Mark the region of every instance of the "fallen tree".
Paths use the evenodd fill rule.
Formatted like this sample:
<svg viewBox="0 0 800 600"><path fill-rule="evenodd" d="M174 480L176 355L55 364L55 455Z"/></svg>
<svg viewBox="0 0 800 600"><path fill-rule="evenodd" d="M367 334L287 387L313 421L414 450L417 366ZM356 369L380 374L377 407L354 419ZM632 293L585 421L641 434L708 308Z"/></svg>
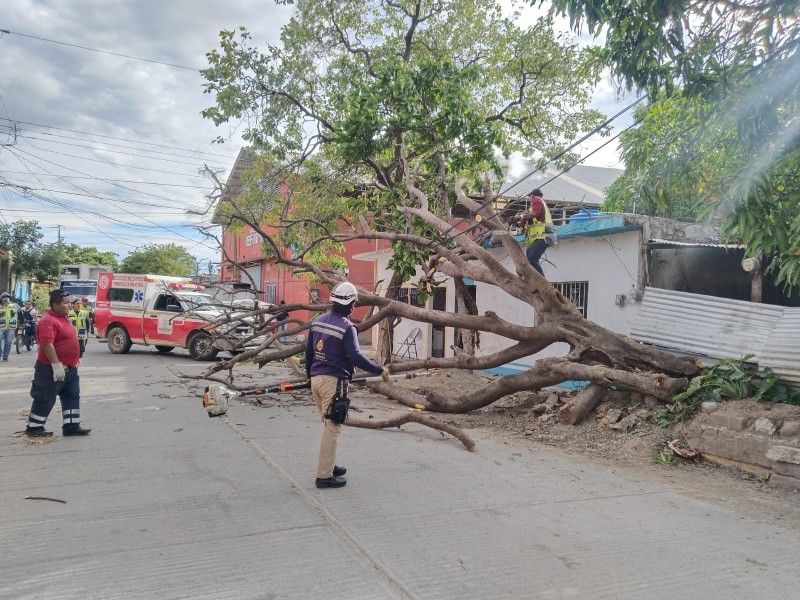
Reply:
<svg viewBox="0 0 800 600"><path fill-rule="evenodd" d="M374 312L356 326L362 331L397 317L422 323L495 334L509 340L509 345L501 351L482 355L460 353L444 358L423 358L391 364L391 372L396 373L431 368L482 370L500 366L538 353L555 343L566 343L570 350L565 356L540 358L532 368L522 373L498 377L483 388L445 397L435 392L411 391L384 382L369 383L370 388L406 406L420 406L434 412L464 412L484 407L507 395L526 390L537 390L569 381L588 381L597 386L626 388L667 401L687 387L690 378L699 373L700 365L695 361L647 346L604 328L582 316L572 303L531 267L517 241L506 233L505 225L492 210L491 194L487 185L485 201L479 202L464 193L461 180L455 190L459 201L474 217L474 229L466 236L424 208L424 193L414 192L420 205L399 207L400 212L423 219L438 235L426 236L414 234L365 231L336 232L329 235L331 240L341 242L356 239L376 239L402 242L418 250L426 247L431 252L418 285L427 286L437 273L453 279L467 278L500 288L509 295L529 305L537 314L536 325L523 326L505 319L494 310L478 315L451 313L414 306L359 289L359 304L374 307ZM225 370L229 373L228 382L233 382L236 364L253 361L259 365L287 359L305 350L305 343L280 344L279 337L301 335L310 324L291 319L288 332L278 332L276 319L272 318L255 329L249 341L260 339L260 344L210 367L205 375L208 379ZM306 270L331 287L337 283L337 274L330 269L277 254L274 259L288 268ZM488 235L495 236L511 258L515 271L507 270L480 242ZM274 238L257 223L240 214L237 216L264 237L266 247L276 246ZM324 311L325 305L285 305L276 311L302 308ZM252 313L237 318L255 322L259 313ZM226 316L225 325L234 317Z"/></svg>
<svg viewBox="0 0 800 600"><path fill-rule="evenodd" d="M281 30L281 45L258 51L245 30L221 32L220 49L210 51L205 88L217 98L203 114L218 125L232 121L242 125L244 138L252 144L252 167L239 175L239 189L231 190L221 181L212 201L216 222L234 233L247 227L262 240L263 254L297 275L305 275L331 288L343 275L341 245L354 240L378 240L391 244L393 274L377 293L359 289L359 304L372 310L357 326L360 331L379 327L377 356L383 363L391 358L391 325L397 318L461 330L463 344L451 356L390 363L392 373L432 368L475 370L491 369L536 354L556 343L566 343L570 351L564 356L543 358L527 371L494 379L482 388L445 396L422 386L413 391L388 383L369 383L370 388L406 406L441 412L464 412L484 407L507 395L578 379L602 387L622 387L667 400L684 389L700 365L618 335L584 318L571 303L530 266L519 245L495 211L492 186L486 174L502 175L504 158L515 150L526 156L558 156L568 159L568 143L586 131L604 133L607 120L587 106L600 71L587 52L557 34L546 17L527 28L493 0L382 2L378 0L296 1L292 22ZM235 357L211 366L205 376L233 384L238 364L284 361L304 351L304 343L281 343L281 338L303 335L309 325L289 316L287 332L279 331L276 313L300 310L325 311L321 304L291 304L258 311L244 317L224 316L226 326L237 317L254 329ZM460 282L465 278L498 288L536 312L536 325L524 326L505 317L501 308L480 314ZM453 282L459 308L453 313L398 302L396 293L404 282L413 282L425 297L444 278ZM494 334L509 341L501 351L485 353L479 348L482 334ZM484 245L499 244L511 259L507 268ZM450 216L457 203L467 217L457 229ZM223 250L223 263L245 268Z"/></svg>

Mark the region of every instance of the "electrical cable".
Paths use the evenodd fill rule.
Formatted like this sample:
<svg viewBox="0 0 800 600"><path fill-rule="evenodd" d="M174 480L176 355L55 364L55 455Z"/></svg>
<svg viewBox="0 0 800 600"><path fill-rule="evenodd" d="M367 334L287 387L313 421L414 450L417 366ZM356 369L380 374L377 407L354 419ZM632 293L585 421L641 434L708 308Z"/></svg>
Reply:
<svg viewBox="0 0 800 600"><path fill-rule="evenodd" d="M156 226L185 239L189 240L193 242L198 242L194 238L190 238L179 232L175 230L165 226L161 225L142 216L132 212L122 207L116 207L120 210L146 222ZM84 192L91 193L73 183L67 182L70 185L77 188ZM100 200L104 200L101 197L94 195L94 197ZM207 250L215 250L210 247L206 246ZM110 199L104 199L113 203L114 201ZM38 168L42 168L41 165L34 165ZM44 159L39 160L45 160L45 162L51 162ZM80 171L75 170L75 172L80 173ZM48 170L44 169L46 171Z"/></svg>
<svg viewBox="0 0 800 600"><path fill-rule="evenodd" d="M47 129L51 129L84 135L134 143L170 149L203 154L235 161L236 157L227 155L204 152L186 148L167 145L113 136L58 127L54 126L23 121L19 121L8 119L4 119L0 116L0 120L5 120L19 124L30 125Z"/></svg>
<svg viewBox="0 0 800 600"><path fill-rule="evenodd" d="M166 62L113 52L79 45L21 33L0 28L0 32L5 34L14 35L75 48L105 54L146 62L193 71L199 72L201 69Z"/></svg>
<svg viewBox="0 0 800 600"><path fill-rule="evenodd" d="M59 144L77 148L84 148L96 151L112 153L141 158L153 158L146 155L137 154L118 150L113 150L61 141L45 139L23 134L19 135L27 140L35 140L53 144ZM166 162L187 165L197 165L197 162L188 162L160 157L155 157L161 162ZM226 165L215 163L208 163L212 166L229 168L233 167L233 163ZM191 157L182 157L186 159Z"/></svg>

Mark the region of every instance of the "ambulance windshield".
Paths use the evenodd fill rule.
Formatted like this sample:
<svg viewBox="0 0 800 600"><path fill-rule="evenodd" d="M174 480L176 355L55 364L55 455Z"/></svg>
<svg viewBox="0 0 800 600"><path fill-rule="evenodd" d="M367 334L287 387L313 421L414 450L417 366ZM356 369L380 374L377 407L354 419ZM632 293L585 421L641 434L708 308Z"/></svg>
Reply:
<svg viewBox="0 0 800 600"><path fill-rule="evenodd" d="M196 293L179 293L181 294L176 294L180 300L186 304L186 310L205 311L214 311L218 310L212 297L206 294Z"/></svg>

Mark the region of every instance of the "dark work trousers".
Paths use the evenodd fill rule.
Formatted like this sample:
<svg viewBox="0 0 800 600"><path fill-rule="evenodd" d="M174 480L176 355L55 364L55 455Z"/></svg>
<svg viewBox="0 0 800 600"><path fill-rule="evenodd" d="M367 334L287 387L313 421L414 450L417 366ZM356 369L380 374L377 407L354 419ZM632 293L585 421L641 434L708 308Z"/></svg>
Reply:
<svg viewBox="0 0 800 600"><path fill-rule="evenodd" d="M528 246L526 250L526 256L531 265L544 277L544 273L540 261L541 258L548 246L544 239L537 239Z"/></svg>
<svg viewBox="0 0 800 600"><path fill-rule="evenodd" d="M54 382L52 367L37 360L35 364L31 390L30 394L33 399L28 424L28 428L43 428L48 417L56 402L56 396L60 399L62 409L63 427L79 425L80 421L80 389L78 368L67 368L64 381Z"/></svg>

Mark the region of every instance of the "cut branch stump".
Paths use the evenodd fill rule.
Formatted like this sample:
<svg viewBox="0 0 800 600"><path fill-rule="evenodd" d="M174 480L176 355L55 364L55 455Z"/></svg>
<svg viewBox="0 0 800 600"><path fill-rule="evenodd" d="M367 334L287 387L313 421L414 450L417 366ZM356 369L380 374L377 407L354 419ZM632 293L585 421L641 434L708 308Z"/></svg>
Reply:
<svg viewBox="0 0 800 600"><path fill-rule="evenodd" d="M607 388L592 383L580 392L568 403L559 410L558 414L559 420L562 424L573 425L579 425L585 418L600 402L607 392Z"/></svg>

